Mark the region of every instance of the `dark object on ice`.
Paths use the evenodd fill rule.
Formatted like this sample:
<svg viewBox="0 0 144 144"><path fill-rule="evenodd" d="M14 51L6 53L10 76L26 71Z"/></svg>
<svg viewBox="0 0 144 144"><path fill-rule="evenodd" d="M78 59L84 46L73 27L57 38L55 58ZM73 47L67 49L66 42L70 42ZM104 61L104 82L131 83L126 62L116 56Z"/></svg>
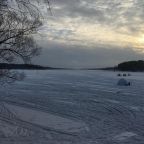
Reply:
<svg viewBox="0 0 144 144"><path fill-rule="evenodd" d="M129 82L128 81L127 86L130 86L132 84Z"/></svg>
<svg viewBox="0 0 144 144"><path fill-rule="evenodd" d="M121 75L122 74L118 74L116 75L120 77Z"/></svg>
<svg viewBox="0 0 144 144"><path fill-rule="evenodd" d="M130 86L132 84L129 82L127 82L127 80L123 78L119 80L117 84L119 86Z"/></svg>
<svg viewBox="0 0 144 144"><path fill-rule="evenodd" d="M128 72L128 76L131 76L130 72L129 74Z"/></svg>
<svg viewBox="0 0 144 144"><path fill-rule="evenodd" d="M124 74L122 75L125 77L128 75Z"/></svg>

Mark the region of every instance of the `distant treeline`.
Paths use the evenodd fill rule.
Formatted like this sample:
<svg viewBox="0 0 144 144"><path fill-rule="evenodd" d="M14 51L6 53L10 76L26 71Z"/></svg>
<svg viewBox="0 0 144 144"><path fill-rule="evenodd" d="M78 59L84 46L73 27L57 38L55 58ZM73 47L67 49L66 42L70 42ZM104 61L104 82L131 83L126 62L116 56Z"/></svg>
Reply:
<svg viewBox="0 0 144 144"><path fill-rule="evenodd" d="M136 61L131 61L125 62L118 64L118 65L115 69L122 71L144 71L144 61L143 60L140 60Z"/></svg>
<svg viewBox="0 0 144 144"><path fill-rule="evenodd" d="M31 70L36 69L42 70L49 69L55 69L51 67L46 67L38 65L28 64L10 64L4 63L0 63L0 69L27 69Z"/></svg>

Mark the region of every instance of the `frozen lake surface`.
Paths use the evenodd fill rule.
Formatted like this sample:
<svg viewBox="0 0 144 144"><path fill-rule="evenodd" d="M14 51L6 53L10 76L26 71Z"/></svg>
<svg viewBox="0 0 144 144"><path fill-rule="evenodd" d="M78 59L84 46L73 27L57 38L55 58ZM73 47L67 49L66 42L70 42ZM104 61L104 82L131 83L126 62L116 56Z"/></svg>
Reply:
<svg viewBox="0 0 144 144"><path fill-rule="evenodd" d="M144 144L144 73L133 73L125 78L133 84L130 86L117 86L117 82L121 77L116 76L118 72L101 71L67 70L50 70L48 71L25 71L27 76L24 81L13 83L12 85L1 87L0 92L0 97L1 101L0 108L0 143L5 144L81 144Z"/></svg>

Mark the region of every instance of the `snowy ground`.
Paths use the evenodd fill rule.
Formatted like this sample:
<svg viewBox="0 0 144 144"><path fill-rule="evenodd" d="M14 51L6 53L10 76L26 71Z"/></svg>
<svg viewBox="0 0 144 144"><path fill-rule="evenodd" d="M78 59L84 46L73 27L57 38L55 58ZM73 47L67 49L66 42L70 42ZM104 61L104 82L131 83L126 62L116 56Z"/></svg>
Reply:
<svg viewBox="0 0 144 144"><path fill-rule="evenodd" d="M120 77L117 77L117 72L99 71L88 71L78 70L74 71L66 70L51 70L49 71L26 71L27 75L26 79L21 82L17 82L9 86L1 87L0 94L0 143L5 144L144 144L144 73L131 73L131 76L125 78L133 84L130 86L117 86L116 84Z"/></svg>

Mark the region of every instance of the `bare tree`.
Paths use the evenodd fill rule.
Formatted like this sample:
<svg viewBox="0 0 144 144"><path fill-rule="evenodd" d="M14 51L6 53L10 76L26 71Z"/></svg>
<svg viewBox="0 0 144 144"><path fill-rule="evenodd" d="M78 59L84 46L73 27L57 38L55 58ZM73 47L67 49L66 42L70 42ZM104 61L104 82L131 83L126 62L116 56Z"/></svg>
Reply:
<svg viewBox="0 0 144 144"><path fill-rule="evenodd" d="M40 8L39 10L40 4L40 0L1 0L0 3L0 63L16 63L16 62L21 60L25 63L30 63L33 56L37 56L40 52L40 48L39 48L34 40L33 36L37 31L40 26L42 26L42 14ZM0 78L4 78L3 77L12 79L16 79L20 78L21 79L19 75L15 73L13 74L11 73L7 70L1 70L0 74ZM47 0L43 0L43 2L41 0L41 4L42 3L46 3L49 9L49 1Z"/></svg>

